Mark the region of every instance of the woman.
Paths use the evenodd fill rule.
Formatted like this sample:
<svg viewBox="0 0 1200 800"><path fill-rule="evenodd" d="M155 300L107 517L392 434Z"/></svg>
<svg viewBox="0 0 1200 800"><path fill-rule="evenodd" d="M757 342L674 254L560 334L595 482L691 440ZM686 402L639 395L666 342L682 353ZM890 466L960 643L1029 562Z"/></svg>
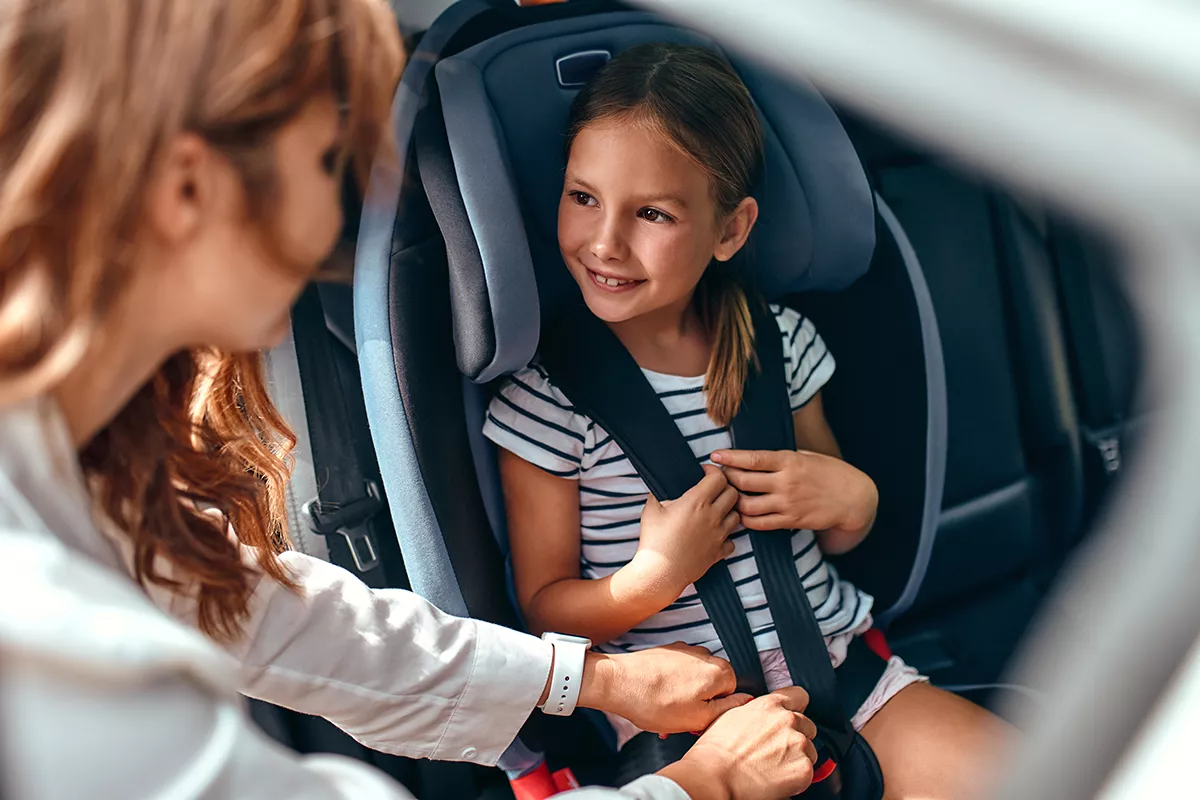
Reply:
<svg viewBox="0 0 1200 800"><path fill-rule="evenodd" d="M4 766L14 797L405 797L403 790L358 763L327 757L301 759L276 747L247 724L236 691L328 718L372 748L408 756L494 763L533 708L546 698L556 654L550 643L485 624L446 617L408 592L369 590L341 569L287 550L280 504L292 438L264 392L258 354L286 334L289 307L326 258L341 229L339 189L346 164L360 176L387 135L388 104L402 61L394 22L382 0L10 0L0 5L0 578ZM804 692L793 691L743 704L728 665L694 648L675 647L610 658L589 653L580 670L579 704L619 714L651 732L710 728L687 760L624 791L646 798L783 797L803 789L811 778L812 726L803 716Z"/></svg>

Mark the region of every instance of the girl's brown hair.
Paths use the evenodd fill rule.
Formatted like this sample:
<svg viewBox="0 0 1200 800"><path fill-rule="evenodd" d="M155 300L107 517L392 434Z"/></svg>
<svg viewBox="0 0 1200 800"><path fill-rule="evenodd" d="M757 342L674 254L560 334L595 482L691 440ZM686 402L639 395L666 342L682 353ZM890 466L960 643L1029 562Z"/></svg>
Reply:
<svg viewBox="0 0 1200 800"><path fill-rule="evenodd" d="M182 132L196 133L231 160L243 177L251 214L270 239L275 134L312 100L331 91L344 106L346 136L361 186L377 149L390 143L387 112L403 60L396 23L383 0L6 0L0 4L0 403L13 404L47 392L98 346L110 314L131 280L130 252L138 236L144 189L166 143ZM200 348L176 354L80 455L100 507L130 536L137 580L170 587L196 598L200 628L218 640L236 637L256 580L227 531L231 525L241 543L257 548L257 565L272 578L293 585L277 555L286 547L283 496L294 438L266 395L259 354L233 354ZM161 573L158 559L170 562L176 580Z"/></svg>
<svg viewBox="0 0 1200 800"><path fill-rule="evenodd" d="M763 131L748 91L730 65L718 53L696 46L652 42L627 49L607 63L580 92L572 106L567 141L568 150L578 132L596 121L626 120L653 125L708 174L719 216L728 217L749 194L762 166ZM729 425L740 406L748 369L754 360L754 332L747 291L737 270L736 258L727 263L710 263L697 287L694 303L713 344L706 375L707 411L718 424Z"/></svg>

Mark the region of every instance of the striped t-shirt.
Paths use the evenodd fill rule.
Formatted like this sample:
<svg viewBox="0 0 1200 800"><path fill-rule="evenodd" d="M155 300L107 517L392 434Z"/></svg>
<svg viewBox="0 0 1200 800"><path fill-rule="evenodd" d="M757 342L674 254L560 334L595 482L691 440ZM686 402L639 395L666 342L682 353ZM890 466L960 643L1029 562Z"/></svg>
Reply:
<svg viewBox="0 0 1200 800"><path fill-rule="evenodd" d="M552 385L545 371L536 364L510 376L490 405L483 433L493 442L552 474L578 480L580 492L581 578L598 579L611 574L632 560L637 548L640 518L649 490L615 441L591 419L575 410L565 395ZM834 568L825 562L811 530L793 531L792 546L796 564L826 640L855 629L868 617L873 599L838 577ZM701 463L708 463L712 452L733 447L729 427L717 425L706 412L703 376L683 377L642 370ZM722 653L719 639L692 585L672 604L613 641L598 646L605 652L631 651L681 641ZM771 306L780 328L792 410L799 409L823 387L834 371L834 360L812 323L791 309ZM737 549L726 559L760 653L780 647L747 531L741 530L731 537Z"/></svg>

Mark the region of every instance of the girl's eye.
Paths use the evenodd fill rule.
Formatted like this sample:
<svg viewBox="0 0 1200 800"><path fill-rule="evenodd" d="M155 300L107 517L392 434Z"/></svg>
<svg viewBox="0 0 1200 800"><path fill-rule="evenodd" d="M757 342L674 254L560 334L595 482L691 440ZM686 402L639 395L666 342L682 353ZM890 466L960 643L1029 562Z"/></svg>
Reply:
<svg viewBox="0 0 1200 800"><path fill-rule="evenodd" d="M673 218L664 212L653 208L643 208L638 213L639 217L651 223L657 223L674 222Z"/></svg>
<svg viewBox="0 0 1200 800"><path fill-rule="evenodd" d="M587 206L591 205L595 202L593 197L582 191L569 191L568 194L577 205L583 206Z"/></svg>

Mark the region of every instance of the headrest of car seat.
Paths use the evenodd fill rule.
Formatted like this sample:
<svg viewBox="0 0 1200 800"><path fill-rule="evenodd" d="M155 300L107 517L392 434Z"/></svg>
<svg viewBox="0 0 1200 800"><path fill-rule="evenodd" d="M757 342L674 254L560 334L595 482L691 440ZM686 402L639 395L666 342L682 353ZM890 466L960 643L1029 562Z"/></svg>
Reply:
<svg viewBox="0 0 1200 800"><path fill-rule="evenodd" d="M718 49L713 41L640 12L617 12L544 23L504 33L442 61L435 69L442 113L464 220L441 228L475 240L448 245L455 336L460 370L480 383L525 366L536 352L540 315L575 289L559 254L555 227L565 165L564 138L570 105L580 86L608 57L636 44L662 41L699 44ZM752 239L752 280L769 298L800 290L844 288L867 270L874 247L874 210L872 195L860 161L834 112L817 93L734 56L729 58L752 93L765 125L765 169L755 194L761 214Z"/></svg>

